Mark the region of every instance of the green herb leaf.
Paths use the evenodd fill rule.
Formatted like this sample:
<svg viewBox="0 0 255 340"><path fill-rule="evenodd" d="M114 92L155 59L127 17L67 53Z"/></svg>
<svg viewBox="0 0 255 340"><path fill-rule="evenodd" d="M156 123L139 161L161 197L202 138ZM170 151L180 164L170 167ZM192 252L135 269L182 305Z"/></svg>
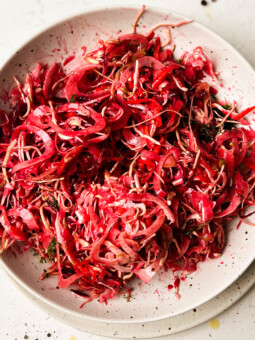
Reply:
<svg viewBox="0 0 255 340"><path fill-rule="evenodd" d="M60 210L60 208L57 200L52 196L50 197L52 197L52 201L48 199L47 201L52 207L58 211Z"/></svg>
<svg viewBox="0 0 255 340"><path fill-rule="evenodd" d="M211 142L213 139L216 134L217 136L218 131L218 127L217 129L216 126L207 125L205 124L201 124L197 122L193 122L198 126L198 129L199 137L203 139L207 142Z"/></svg>
<svg viewBox="0 0 255 340"><path fill-rule="evenodd" d="M232 105L222 105L223 108L227 110L231 110L232 109Z"/></svg>
<svg viewBox="0 0 255 340"><path fill-rule="evenodd" d="M74 103L76 99L76 95L74 94L72 94L69 100L70 103Z"/></svg>
<svg viewBox="0 0 255 340"><path fill-rule="evenodd" d="M202 224L197 226L193 228L192 228L185 233L186 236L190 235L192 232L197 231L201 229L206 226L206 224Z"/></svg>
<svg viewBox="0 0 255 340"><path fill-rule="evenodd" d="M44 268L43 272L44 270L44 278L47 278L48 276L48 274L46 270Z"/></svg>
<svg viewBox="0 0 255 340"><path fill-rule="evenodd" d="M47 249L47 253L49 257L55 257L56 255L56 246L58 243L55 238L54 236L53 238L49 244L48 248Z"/></svg>
<svg viewBox="0 0 255 340"><path fill-rule="evenodd" d="M39 262L42 263L46 263L48 261L44 258L40 257L40 258Z"/></svg>
<svg viewBox="0 0 255 340"><path fill-rule="evenodd" d="M131 296L131 290L128 290L127 295L124 295L123 298L128 302L130 302Z"/></svg>

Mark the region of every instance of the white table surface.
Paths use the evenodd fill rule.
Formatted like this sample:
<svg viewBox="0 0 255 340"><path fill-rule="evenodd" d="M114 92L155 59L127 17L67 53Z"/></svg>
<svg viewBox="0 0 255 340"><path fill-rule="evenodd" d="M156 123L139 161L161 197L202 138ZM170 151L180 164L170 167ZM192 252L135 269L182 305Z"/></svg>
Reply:
<svg viewBox="0 0 255 340"><path fill-rule="evenodd" d="M201 6L201 0L170 0L152 1L128 0L128 4L141 4L166 6L170 9L184 14L202 23L218 33L227 40L255 67L255 27L254 23L255 5L255 0L207 0L207 6ZM125 1L81 0L0 0L0 66L4 63L6 59L28 39L36 33L57 21L70 15L83 11L93 5L114 3L124 5ZM88 340L101 340L105 338L87 334L67 326L55 320L40 310L24 298L18 290L14 288L2 270L0 268L0 340L20 340L24 339L35 340ZM221 325L216 331L210 328L209 323L205 323L190 330L172 336L160 338L166 340L194 339L198 340L213 339L225 340L255 339L255 286L239 302L217 317Z"/></svg>

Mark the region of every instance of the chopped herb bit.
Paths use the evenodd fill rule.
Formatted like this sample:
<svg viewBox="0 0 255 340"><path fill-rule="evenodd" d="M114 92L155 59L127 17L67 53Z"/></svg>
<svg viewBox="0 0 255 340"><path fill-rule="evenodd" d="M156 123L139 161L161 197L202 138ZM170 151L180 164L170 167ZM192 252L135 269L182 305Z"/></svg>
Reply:
<svg viewBox="0 0 255 340"><path fill-rule="evenodd" d="M51 195L52 199L53 200L48 199L47 201L52 207L58 211L60 210L59 204L57 200L52 196Z"/></svg>
<svg viewBox="0 0 255 340"><path fill-rule="evenodd" d="M193 228L192 228L185 233L186 237L187 236L194 232L195 231L197 231L201 229L206 226L206 224L202 224L197 226Z"/></svg>
<svg viewBox="0 0 255 340"><path fill-rule="evenodd" d="M222 105L223 108L227 110L231 110L232 109L232 105Z"/></svg>
<svg viewBox="0 0 255 340"><path fill-rule="evenodd" d="M70 103L74 103L76 101L76 97L78 97L74 94L72 94L69 100Z"/></svg>
<svg viewBox="0 0 255 340"><path fill-rule="evenodd" d="M46 263L47 261L45 258L41 257L40 258L39 262L42 263Z"/></svg>
<svg viewBox="0 0 255 340"><path fill-rule="evenodd" d="M46 270L44 268L43 273L44 271L43 276L43 278L47 278L48 276L48 274Z"/></svg>
<svg viewBox="0 0 255 340"><path fill-rule="evenodd" d="M56 255L56 246L58 243L55 238L54 236L50 243L47 249L47 253L49 257L55 257Z"/></svg>
<svg viewBox="0 0 255 340"><path fill-rule="evenodd" d="M201 124L197 122L193 122L197 125L198 129L198 134L200 139L201 138L205 140L207 142L211 142L215 136L216 136L218 132L218 128L215 126L208 125L204 124Z"/></svg>
<svg viewBox="0 0 255 340"><path fill-rule="evenodd" d="M126 299L127 302L130 302L132 289L128 289L127 294L128 295L124 295L123 298Z"/></svg>

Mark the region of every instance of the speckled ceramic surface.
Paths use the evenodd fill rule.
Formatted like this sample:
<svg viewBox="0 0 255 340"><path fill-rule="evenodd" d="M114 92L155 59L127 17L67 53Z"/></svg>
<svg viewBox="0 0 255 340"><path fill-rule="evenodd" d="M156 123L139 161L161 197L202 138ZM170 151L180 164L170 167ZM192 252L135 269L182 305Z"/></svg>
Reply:
<svg viewBox="0 0 255 340"><path fill-rule="evenodd" d="M19 285L15 286L30 300L47 313L60 321L80 330L97 335L112 337L118 339L122 338L127 339L148 339L177 333L189 329L209 320L213 318L227 309L244 295L255 283L255 261L239 279L223 292L204 304L195 309L177 316L153 322L126 324L128 323L106 323L95 321L92 322L81 317L74 316L73 314L63 312L56 308L51 307L50 305L37 298Z"/></svg>
<svg viewBox="0 0 255 340"><path fill-rule="evenodd" d="M78 308L83 301L75 297L67 290L56 290L56 280L52 278L39 282L38 278L42 270L42 265L38 264L37 260L29 251L16 259L9 253L1 256L1 263L13 278L39 298L55 307L79 317L111 322L124 322L129 323L154 321L180 314L197 307L214 297L225 289L239 277L254 259L255 228L243 225L236 230L237 221L233 221L226 229L228 233L226 248L221 258L209 261L200 265L198 270L181 283L180 290L181 300L176 300L173 292L167 290L168 284L172 283L172 273L161 273L148 285L138 284L138 281L133 283L134 290L130 304L120 297L110 301L107 306L94 301L82 309ZM49 29L32 40L15 54L2 69L0 75L0 94L13 87L12 78L13 73L20 78L24 77L27 70L32 68L36 62L43 62L64 61L67 56L73 54L77 57L67 65L69 69L82 62L82 46L86 45L88 50L95 48L97 40L111 37L120 32L129 32L133 21L138 9L124 8L98 9L62 22ZM223 85L220 89L220 97L227 96L238 101L240 108L254 104L255 79L254 72L244 59L230 46L213 33L195 22L173 30L173 40L177 45L175 53L178 58L184 50L190 50L198 45L202 46L213 62L220 74L219 79ZM150 27L165 20L175 23L184 17L162 9L149 9L139 23L138 31L147 32Z"/></svg>

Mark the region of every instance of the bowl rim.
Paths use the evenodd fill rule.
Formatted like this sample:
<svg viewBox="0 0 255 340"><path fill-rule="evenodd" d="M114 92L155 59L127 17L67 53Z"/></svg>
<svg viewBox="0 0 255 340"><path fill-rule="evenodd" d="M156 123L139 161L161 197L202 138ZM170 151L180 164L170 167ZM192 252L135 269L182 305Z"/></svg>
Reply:
<svg viewBox="0 0 255 340"><path fill-rule="evenodd" d="M19 51L23 50L30 44L34 42L42 35L60 25L77 17L82 17L88 14L94 13L119 9L139 10L142 7L134 4L128 4L124 6L110 2L106 5L100 4L101 5L88 6L88 8L82 12L78 11L64 17L54 23L47 26L31 36L17 48L13 49L14 50L8 58L3 63L0 68L0 72L15 58ZM12 278L28 291L41 300L54 307L64 312L67 312L77 316L86 318L86 319L114 324L115 323L120 324L124 321L101 317L96 317L89 315L79 313L68 307L64 307L57 302L53 302L39 293L33 288L32 288L13 272L6 263L0 254L0 265ZM242 54L237 50L227 41L217 33L198 21L190 18L177 11L170 10L171 8L149 5L145 8L153 12L165 12L167 11L175 16L180 17L186 20L192 20L191 24L196 25L203 30L209 35L211 35L231 50L234 55L239 58L245 66L255 77L255 70ZM200 301L199 304L192 306L182 312L172 316L164 316L159 317L155 316L148 319L127 319L124 323L134 324L135 323L144 323L167 319L186 312L203 304L212 299L226 289L242 275L255 259L255 253L251 258L233 278L232 280L223 285L220 290L217 291L217 294L208 294L208 296Z"/></svg>

